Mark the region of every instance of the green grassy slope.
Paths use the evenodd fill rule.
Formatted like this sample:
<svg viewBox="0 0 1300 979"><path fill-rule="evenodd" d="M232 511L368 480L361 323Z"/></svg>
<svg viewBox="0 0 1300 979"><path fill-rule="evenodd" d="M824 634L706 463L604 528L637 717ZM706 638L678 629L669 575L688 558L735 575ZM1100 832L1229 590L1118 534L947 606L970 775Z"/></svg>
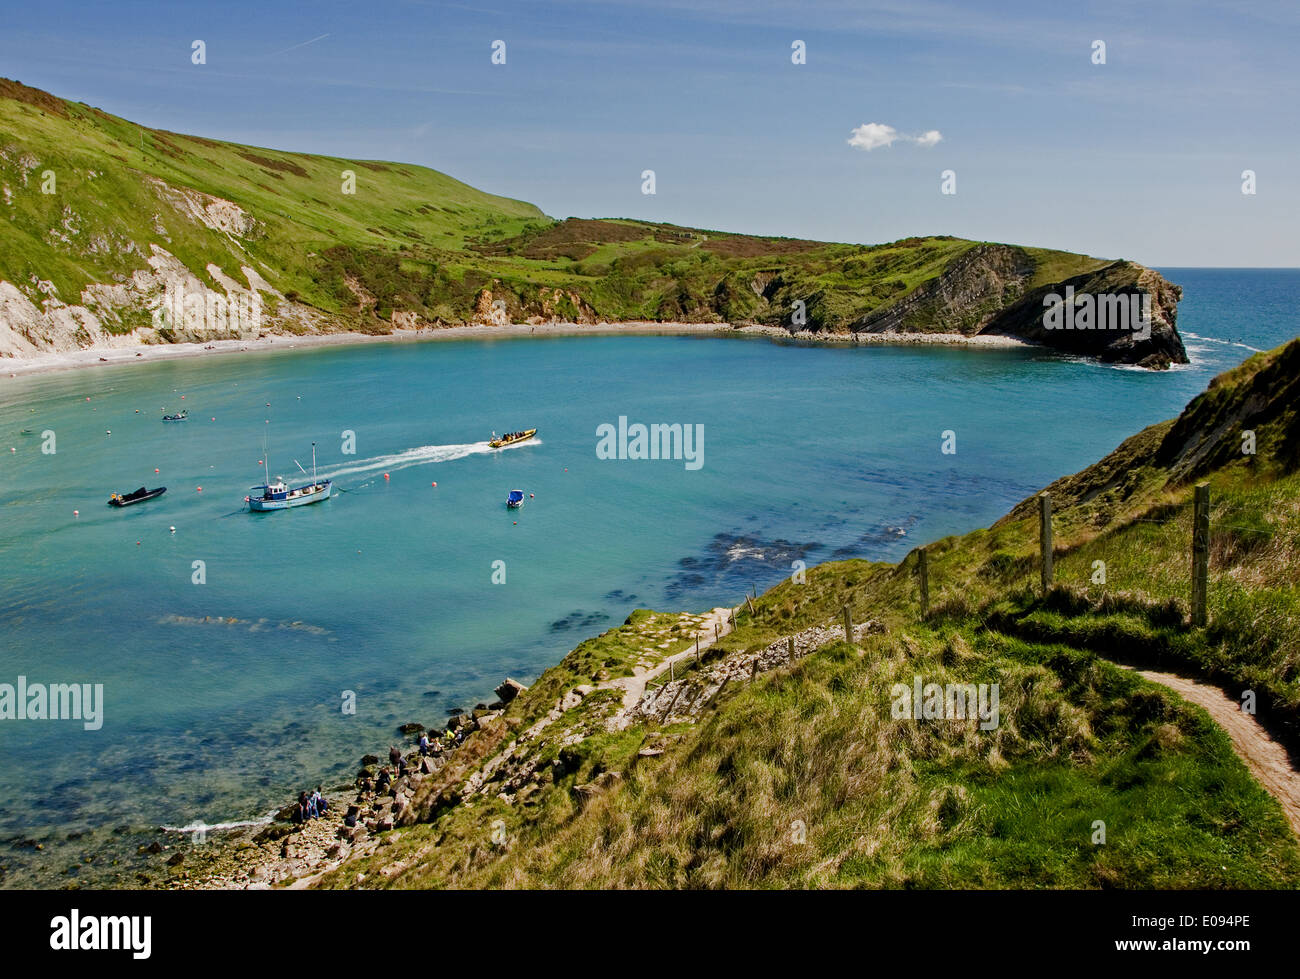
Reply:
<svg viewBox="0 0 1300 979"><path fill-rule="evenodd" d="M487 194L438 172L422 167L287 153L150 130L82 104L72 103L0 80L0 175L11 193L0 241L0 277L24 283L33 275L53 282L66 302L74 301L87 283L108 281L141 267L151 241L165 247L199 275L210 261L232 273L241 263L254 264L281 292L295 291L323 309L335 307L339 300L312 277L320 251L338 243L375 251L398 252L415 246L457 250L467 237L495 229L516 230L545 216L533 205ZM230 235L210 229L166 203L148 177L238 203L258 224L248 235ZM43 171L55 173L56 193L41 193ZM356 173L356 193L342 193L345 170Z"/></svg>
<svg viewBox="0 0 1300 979"><path fill-rule="evenodd" d="M384 846L325 877L327 885L406 887L1300 887L1300 850L1277 802L1256 783L1208 714L1114 663L1134 661L1256 692L1261 719L1286 740L1300 713L1300 339L1221 376L1174 421L1152 426L1085 471L1054 483L1057 582L1047 597L1037 593L1037 501L1029 499L992 527L930 544L931 615L921 619L913 556L897 565L853 561L823 565L762 595L696 669L836 618L843 605L885 627L852 645L836 641L791 664L728 686L695 723L642 723L611 733L598 723L608 704L583 701L550 731L524 733L569 692L627 664L624 649L653 641L644 613L575 651L468 742L464 753L426 783L428 821L384 834ZM923 681L1001 684L1001 724L981 732L972 721L899 722L891 717L891 686ZM1193 483L1205 479L1212 489L1210 627L1188 625L1190 500ZM499 798L497 788L462 798L464 780L511 741L537 764L513 797ZM1246 431L1255 433L1255 454L1241 452Z"/></svg>
<svg viewBox="0 0 1300 979"><path fill-rule="evenodd" d="M121 281L143 266L154 244L172 253L212 289L219 285L204 269L213 262L240 282L239 267L248 264L284 295L330 315L333 327L383 331L400 311L426 322L456 323L483 316L485 289L512 320L755 322L841 331L897 303L925 283L935 283L981 243L944 237L915 238L873 247L742 235L629 220L551 220L533 205L487 194L435 171L410 165L289 153L154 130L7 80L0 80L0 213L0 278L17 284L39 303L36 280L52 283L63 302L76 303L87 284ZM1101 259L1041 249L992 246L999 262L983 264L943 293L954 303L925 309L921 329L974 329L978 320L1036 285L1104 267ZM238 228L210 229L184 199L188 190L235 203L243 211ZM355 194L343 193L343 171L355 173ZM41 193L45 172L54 173L54 193ZM802 323L793 318L796 299L807 307Z"/></svg>

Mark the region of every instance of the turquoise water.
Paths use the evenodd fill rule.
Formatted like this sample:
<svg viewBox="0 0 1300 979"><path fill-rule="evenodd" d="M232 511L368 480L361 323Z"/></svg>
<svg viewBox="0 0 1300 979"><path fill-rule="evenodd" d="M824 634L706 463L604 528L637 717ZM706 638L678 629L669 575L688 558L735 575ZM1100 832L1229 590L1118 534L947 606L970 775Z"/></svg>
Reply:
<svg viewBox="0 0 1300 979"><path fill-rule="evenodd" d="M348 779L362 753L386 747L403 721L431 723L484 700L505 674L529 682L579 642L643 607L698 610L736 602L751 584L762 590L791 572L791 561L851 556L895 560L923 542L986 524L1050 480L1091 463L1142 426L1173 415L1219 371L1300 333L1294 302L1300 271L1164 270L1187 291L1179 316L1194 365L1163 374L1104 367L1035 350L878 347L843 349L700 337L608 337L407 343L203 358L0 379L0 682L103 683L104 725L94 732L73 721L0 721L0 858L5 884L93 882L130 869L140 832L260 818L308 785ZM596 428L623 416L633 422L703 425L703 462L597 459ZM269 441L272 475L310 468L311 442L340 493L326 504L259 516L242 511L247 488L262 481L263 438ZM161 499L119 512L104 505L108 494L144 485L169 487ZM539 427L537 442L495 452L482 444L492 431ZM512 487L531 495L518 513L503 506ZM161 424L162 412L189 409L186 424ZM943 431L956 432L957 454L940 454ZM41 453L43 431L55 432L56 453ZM345 690L356 693L356 714L341 711ZM193 561L205 562L206 583L193 584ZM505 562L505 584L492 583L495 561ZM347 431L355 433L356 454L342 453Z"/></svg>

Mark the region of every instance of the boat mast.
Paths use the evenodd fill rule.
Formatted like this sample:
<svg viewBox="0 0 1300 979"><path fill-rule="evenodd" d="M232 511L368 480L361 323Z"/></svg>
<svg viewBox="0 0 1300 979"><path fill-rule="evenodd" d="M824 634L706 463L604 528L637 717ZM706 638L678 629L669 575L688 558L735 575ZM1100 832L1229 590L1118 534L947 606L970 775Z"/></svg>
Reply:
<svg viewBox="0 0 1300 979"><path fill-rule="evenodd" d="M313 454L313 488L315 488L317 484L316 465L316 443L312 442Z"/></svg>

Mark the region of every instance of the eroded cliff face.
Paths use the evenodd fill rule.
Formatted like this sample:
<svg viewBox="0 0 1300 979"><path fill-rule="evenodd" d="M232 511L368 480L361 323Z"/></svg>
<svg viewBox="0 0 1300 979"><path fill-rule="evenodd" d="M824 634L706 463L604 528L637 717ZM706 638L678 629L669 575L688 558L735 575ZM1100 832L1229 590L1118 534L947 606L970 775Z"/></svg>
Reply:
<svg viewBox="0 0 1300 979"><path fill-rule="evenodd" d="M1176 326L1177 305L1182 290L1155 271L1137 263L1120 260L1065 280L1030 288L1037 268L1024 249L989 243L974 247L939 275L893 305L868 315L852 325L853 331L879 334L921 332L1006 335L1114 363L1131 364L1152 369L1164 369L1175 363L1189 362ZM1149 312L1149 321L1132 319L1125 328L1099 324L1096 309L1118 310L1122 301L1125 310ZM1058 301L1065 321L1057 328L1047 314ZM1093 311L1085 326L1074 327L1085 320L1082 311L1086 302Z"/></svg>
<svg viewBox="0 0 1300 979"><path fill-rule="evenodd" d="M1032 290L994 316L982 327L981 333L1008 335L1098 359L1104 362L1131 364L1152 369L1165 369L1175 363L1188 363L1188 357L1176 327L1177 305L1182 296L1182 289L1164 279L1158 272L1133 262L1117 261L1099 270ZM1117 310L1121 301L1133 311L1142 310L1142 318L1131 317L1127 328L1116 328L1113 314L1109 314L1110 323L1099 322L1102 307ZM1054 322L1048 313L1055 306L1062 308L1061 322ZM1070 310L1076 322L1088 324L1069 329ZM1089 311L1085 318L1085 302Z"/></svg>
<svg viewBox="0 0 1300 979"><path fill-rule="evenodd" d="M975 247L952 263L942 274L918 287L901 300L883 309L871 313L851 325L853 332L878 333L943 332L973 335L979 332L994 315L1022 296L1035 271L1034 262L1024 250L1006 245L984 244Z"/></svg>

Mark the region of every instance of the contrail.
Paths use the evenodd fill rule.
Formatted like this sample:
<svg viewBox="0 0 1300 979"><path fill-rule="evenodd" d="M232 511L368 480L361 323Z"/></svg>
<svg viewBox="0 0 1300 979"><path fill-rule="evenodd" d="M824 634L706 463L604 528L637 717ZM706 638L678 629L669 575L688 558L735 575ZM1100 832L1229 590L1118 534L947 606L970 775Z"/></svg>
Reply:
<svg viewBox="0 0 1300 979"><path fill-rule="evenodd" d="M327 37L332 36L328 33L319 36L273 53L271 56L275 56L281 54L312 44Z"/></svg>

